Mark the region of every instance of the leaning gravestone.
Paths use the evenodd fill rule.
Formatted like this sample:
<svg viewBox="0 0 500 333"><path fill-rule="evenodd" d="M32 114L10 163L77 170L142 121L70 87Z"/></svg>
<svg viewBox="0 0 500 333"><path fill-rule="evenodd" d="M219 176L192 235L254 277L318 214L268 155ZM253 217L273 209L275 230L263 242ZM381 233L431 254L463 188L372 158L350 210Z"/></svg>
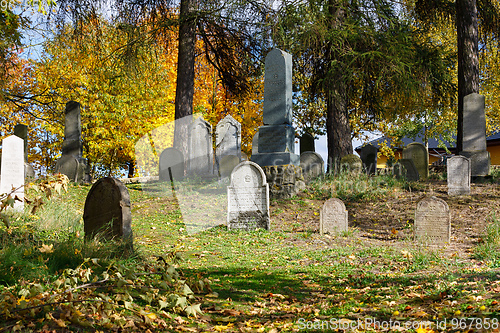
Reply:
<svg viewBox="0 0 500 333"><path fill-rule="evenodd" d="M174 180L178 181L184 179L184 174L185 166L184 157L181 151L172 147L166 149L160 154L159 163L159 181L169 181ZM171 174L173 179L170 178L170 172Z"/></svg>
<svg viewBox="0 0 500 333"><path fill-rule="evenodd" d="M415 166L419 174L419 179L427 179L429 175L428 166L429 162L428 151L424 144L419 143L415 142L410 144L403 150L402 155L403 159L409 159L413 160Z"/></svg>
<svg viewBox="0 0 500 333"><path fill-rule="evenodd" d="M415 215L415 235L417 240L428 244L429 245L437 245L437 246L449 244L451 235L451 221L449 208L447 203L443 200L433 196L421 199L417 204Z"/></svg>
<svg viewBox="0 0 500 333"><path fill-rule="evenodd" d="M399 178L404 178L408 181L417 181L421 178L420 177L419 173L412 159L400 159L394 167L396 177ZM399 173L396 173L398 171L395 171L399 169Z"/></svg>
<svg viewBox="0 0 500 333"><path fill-rule="evenodd" d="M308 182L315 178L319 177L324 174L324 163L323 159L319 153L308 151L301 153L300 158L300 166L302 169L303 176L305 181Z"/></svg>
<svg viewBox="0 0 500 333"><path fill-rule="evenodd" d="M309 133L304 133L300 138L300 154L311 151L311 152L315 152L315 140L314 136Z"/></svg>
<svg viewBox="0 0 500 333"><path fill-rule="evenodd" d="M227 155L222 157L219 163L219 172L220 178L225 178L230 177L233 170L240 162L240 160L237 156L233 155Z"/></svg>
<svg viewBox="0 0 500 333"><path fill-rule="evenodd" d="M470 194L471 168L471 164L469 159L463 156L457 155L447 159L447 173L448 195L457 195Z"/></svg>
<svg viewBox="0 0 500 333"><path fill-rule="evenodd" d="M24 186L25 182L24 169L24 140L14 135L12 135L2 140L2 157L1 164L0 187L0 194L9 194L13 189L17 189L12 193L12 197L16 196L22 201L15 201L14 206L14 210L22 210L24 206Z"/></svg>
<svg viewBox="0 0 500 333"><path fill-rule="evenodd" d="M273 49L267 55L265 61L264 94L263 119L264 125L259 128L258 143L259 148L258 153L252 152L251 160L257 163L262 167L266 166L287 165L291 164L297 166L300 162L300 158L295 152L295 131L292 124L292 56L284 51L277 49Z"/></svg>
<svg viewBox="0 0 500 333"><path fill-rule="evenodd" d="M359 154L363 164L364 170L365 170L367 174L375 174L377 170L377 160L378 148L370 144L365 144L360 150Z"/></svg>
<svg viewBox="0 0 500 333"><path fill-rule="evenodd" d="M85 237L90 239L98 235L106 239L121 239L131 243L132 239L131 214L131 206L129 194L127 188L118 180L111 177L106 177L98 180L91 188L87 196L85 203L83 216Z"/></svg>
<svg viewBox="0 0 500 333"><path fill-rule="evenodd" d="M341 171L346 171L350 173L357 174L361 173L363 167L362 160L356 155L352 154L348 154L348 155L343 156L340 161Z"/></svg>
<svg viewBox="0 0 500 333"><path fill-rule="evenodd" d="M459 154L471 159L471 172L472 176L486 176L489 174L490 164L490 155L487 150L486 137L485 103L485 97L475 92L464 97L463 106L463 151Z"/></svg>
<svg viewBox="0 0 500 333"><path fill-rule="evenodd" d="M230 155L237 156L241 161L241 124L235 119L230 115L228 115L218 123L216 127L216 158L219 166L221 160L223 156Z"/></svg>
<svg viewBox="0 0 500 333"><path fill-rule="evenodd" d="M192 125L189 140L189 173L201 176L213 174L213 156L212 133L212 128L210 124L201 117L198 117Z"/></svg>
<svg viewBox="0 0 500 333"><path fill-rule="evenodd" d="M64 139L62 147L62 156L56 163L55 169L56 173L61 173L66 175L72 181L79 182L84 181L85 174L87 167L87 163L86 159L82 158L82 153L83 147L81 139L81 125L80 104L77 102L71 101L66 104L65 115L65 120ZM77 163L73 162L76 158Z"/></svg>
<svg viewBox="0 0 500 333"><path fill-rule="evenodd" d="M231 182L227 189L228 197L228 206L227 223L228 229L254 230L258 228L263 228L269 230L270 226L269 207L269 189L264 172L257 163L246 161L237 165L234 169L231 175Z"/></svg>
<svg viewBox="0 0 500 333"><path fill-rule="evenodd" d="M327 200L324 204L320 213L320 234L330 233L331 234L337 234L348 230L348 213L343 202L339 199L335 198L332 198Z"/></svg>

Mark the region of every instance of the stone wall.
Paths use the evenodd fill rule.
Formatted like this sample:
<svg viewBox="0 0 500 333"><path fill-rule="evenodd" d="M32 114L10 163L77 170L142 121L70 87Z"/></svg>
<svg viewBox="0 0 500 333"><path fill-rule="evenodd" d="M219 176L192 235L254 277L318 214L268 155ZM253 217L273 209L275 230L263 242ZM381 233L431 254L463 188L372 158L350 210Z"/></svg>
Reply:
<svg viewBox="0 0 500 333"><path fill-rule="evenodd" d="M305 182L302 173L302 168L299 166L288 164L289 165L269 166L264 166L263 169L269 186L269 190L271 198L275 199L290 198L297 194L301 190L305 188Z"/></svg>

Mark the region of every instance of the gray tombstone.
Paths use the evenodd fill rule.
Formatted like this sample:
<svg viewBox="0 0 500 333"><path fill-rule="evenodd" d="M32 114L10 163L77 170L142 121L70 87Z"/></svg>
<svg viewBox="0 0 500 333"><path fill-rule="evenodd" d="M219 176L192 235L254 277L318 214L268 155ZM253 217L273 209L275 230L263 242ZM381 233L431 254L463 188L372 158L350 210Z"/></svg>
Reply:
<svg viewBox="0 0 500 333"><path fill-rule="evenodd" d="M174 180L178 181L184 179L185 164L184 157L181 151L172 147L166 149L160 154L159 163L159 181L169 181ZM169 178L171 173L172 178L173 179Z"/></svg>
<svg viewBox="0 0 500 333"><path fill-rule="evenodd" d="M424 180L428 178L429 174L428 167L429 162L428 151L426 147L423 144L414 142L410 144L403 150L402 155L403 159L411 159L414 163L417 170L419 174L419 178Z"/></svg>
<svg viewBox="0 0 500 333"><path fill-rule="evenodd" d="M304 133L300 138L300 154L304 153L305 152L314 152L315 150L315 140L314 136L309 133Z"/></svg>
<svg viewBox="0 0 500 333"><path fill-rule="evenodd" d="M233 155L225 155L220 159L219 164L219 174L221 178L225 178L230 177L233 170L240 162L240 160L237 156Z"/></svg>
<svg viewBox="0 0 500 333"><path fill-rule="evenodd" d="M62 147L62 156L56 163L55 172L65 174L72 181L79 182L84 181L86 170L87 172L87 163L86 159L82 158L82 153L83 147L81 139L81 125L80 104L77 102L71 101L66 104L65 115L65 120L64 139ZM73 162L76 158L77 163Z"/></svg>
<svg viewBox="0 0 500 333"><path fill-rule="evenodd" d="M357 174L361 173L363 166L362 161L359 156L353 154L350 154L343 156L340 161L341 170L346 171L350 173Z"/></svg>
<svg viewBox="0 0 500 333"><path fill-rule="evenodd" d="M464 97L463 120L463 151L459 154L471 159L471 172L472 176L486 176L489 174L490 164L490 155L487 150L486 137L485 103L485 97L475 92Z"/></svg>
<svg viewBox="0 0 500 333"><path fill-rule="evenodd" d="M339 199L335 198L331 198L326 201L323 206L320 212L320 234L330 233L331 234L337 234L348 230L348 213L343 202Z"/></svg>
<svg viewBox="0 0 500 333"><path fill-rule="evenodd" d="M231 182L227 189L228 197L228 206L227 223L228 229L232 229L253 230L258 228L262 228L269 230L270 226L269 207L269 189L264 172L257 163L246 161L237 165L233 170L231 177Z"/></svg>
<svg viewBox="0 0 500 333"><path fill-rule="evenodd" d="M120 239L132 243L131 206L129 194L127 188L118 180L111 177L106 177L98 180L91 188L87 196L85 203L83 216L85 237L90 239L98 235L106 239Z"/></svg>
<svg viewBox="0 0 500 333"><path fill-rule="evenodd" d="M219 165L220 165L220 159L224 156L228 155L232 155L237 156L241 161L241 124L230 115L228 115L218 123L216 127L216 158Z"/></svg>
<svg viewBox="0 0 500 333"><path fill-rule="evenodd" d="M14 135L18 136L24 140L24 150L25 164L24 168L25 172L25 178L27 179L31 179L35 178L35 173L33 168L31 164L28 163L28 126L23 124L17 124L14 128Z"/></svg>
<svg viewBox="0 0 500 333"><path fill-rule="evenodd" d="M397 178L404 178L408 181L417 181L421 178L420 177L419 173L412 159L400 159L395 166L395 170L395 174Z"/></svg>
<svg viewBox="0 0 500 333"><path fill-rule="evenodd" d="M300 158L295 152L295 131L292 125L292 88L291 84L292 72L292 60L291 55L278 49L273 49L267 56L265 61L264 98L264 108L263 112L264 126L259 127L258 144L259 149L258 153L252 152L251 160L262 166L286 165L290 164L297 165L300 163Z"/></svg>
<svg viewBox="0 0 500 333"><path fill-rule="evenodd" d="M256 154L260 151L258 151L258 146L259 132L257 131L254 135L252 141L252 155L255 154Z"/></svg>
<svg viewBox="0 0 500 333"><path fill-rule="evenodd" d="M301 153L300 158L300 166L302 169L302 173L305 181L308 182L315 178L319 177L324 174L324 161L321 155L315 152L309 151Z"/></svg>
<svg viewBox="0 0 500 333"><path fill-rule="evenodd" d="M0 194L5 194L10 193L14 189L16 190L12 193L12 197L16 196L22 201L16 201L14 204L14 210L22 210L24 206L24 186L25 182L24 167L25 160L24 157L24 140L15 135L12 135L2 140L2 157L1 164L0 187Z"/></svg>
<svg viewBox="0 0 500 333"><path fill-rule="evenodd" d="M449 208L447 203L443 200L433 196L424 198L419 201L415 212L415 234L417 241L423 242L429 245L441 246L450 243L451 231L451 221Z"/></svg>
<svg viewBox="0 0 500 333"><path fill-rule="evenodd" d="M448 195L466 195L470 194L471 178L471 166L470 159L460 155L456 155L446 160L447 164L447 173Z"/></svg>
<svg viewBox="0 0 500 333"><path fill-rule="evenodd" d="M377 160L378 148L370 144L365 144L360 150L360 157L362 161L364 170L365 170L367 174L375 174L377 170Z"/></svg>
<svg viewBox="0 0 500 333"><path fill-rule="evenodd" d="M201 176L206 175L213 175L213 156L212 133L212 128L210 124L201 117L199 117L192 123L189 139L189 174L196 174Z"/></svg>

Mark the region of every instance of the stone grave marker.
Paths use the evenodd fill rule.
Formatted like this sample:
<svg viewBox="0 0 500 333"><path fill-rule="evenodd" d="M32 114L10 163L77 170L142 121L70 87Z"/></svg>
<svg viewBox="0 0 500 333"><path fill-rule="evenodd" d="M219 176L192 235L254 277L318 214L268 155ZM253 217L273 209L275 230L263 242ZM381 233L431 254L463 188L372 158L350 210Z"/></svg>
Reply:
<svg viewBox="0 0 500 333"><path fill-rule="evenodd" d="M471 163L470 159L460 155L456 155L446 160L447 164L447 175L448 195L464 195L470 194L471 178Z"/></svg>
<svg viewBox="0 0 500 333"><path fill-rule="evenodd" d="M320 234L330 233L331 234L337 234L344 231L348 231L348 213L343 202L339 199L335 198L331 198L326 201L323 206L320 212Z"/></svg>
<svg viewBox="0 0 500 333"><path fill-rule="evenodd" d="M35 172L33 167L28 161L28 126L23 124L17 124L14 128L14 135L18 136L24 140L24 147L25 169L25 179L30 179L35 178Z"/></svg>
<svg viewBox="0 0 500 333"><path fill-rule="evenodd" d="M485 97L475 92L464 97L463 106L463 151L459 154L471 159L471 172L472 176L486 176L489 174L490 164L490 155L486 148L487 147L486 140L485 100Z"/></svg>
<svg viewBox="0 0 500 333"><path fill-rule="evenodd" d="M12 193L12 197L16 196L23 201L16 201L14 204L14 209L19 211L23 209L24 205L24 186L25 182L24 167L25 160L24 157L24 140L15 135L12 135L2 140L2 157L1 164L0 187L0 194L6 194L11 192L14 187L17 190Z"/></svg>
<svg viewBox="0 0 500 333"><path fill-rule="evenodd" d="M212 128L210 124L201 117L199 117L192 123L189 139L189 166L190 174L196 174L201 176L206 175L213 175L213 156L212 133Z"/></svg>
<svg viewBox="0 0 500 333"><path fill-rule="evenodd" d="M230 177L233 170L240 162L240 160L237 156L233 155L226 155L221 158L219 168L219 173L221 178L225 178Z"/></svg>
<svg viewBox="0 0 500 333"><path fill-rule="evenodd" d="M299 143L300 149L300 154L311 151L311 152L315 152L315 140L314 136L309 133L304 133L300 138L300 145Z"/></svg>
<svg viewBox="0 0 500 333"><path fill-rule="evenodd" d="M397 163L397 168L395 165L395 170L399 169L398 173L395 172L396 177L398 178L402 177L409 181L417 181L421 178L420 177L419 173L412 159L400 159ZM399 177L398 175L399 172Z"/></svg>
<svg viewBox="0 0 500 333"><path fill-rule="evenodd" d="M421 199L417 204L417 207L415 213L415 234L417 241L423 242L433 246L441 246L447 244L449 244L451 235L451 221L449 208L447 203L443 200L433 196Z"/></svg>
<svg viewBox="0 0 500 333"><path fill-rule="evenodd" d="M232 171L230 185L227 189L228 197L228 206L227 223L228 229L254 230L258 228L270 229L269 204L269 189L264 172L257 163L246 161L237 165Z"/></svg>
<svg viewBox="0 0 500 333"><path fill-rule="evenodd" d="M252 155L258 153L258 145L259 135L258 130L254 135L252 141Z"/></svg>
<svg viewBox="0 0 500 333"><path fill-rule="evenodd" d="M315 152L309 151L301 153L300 158L300 166L302 169L302 173L305 181L308 182L315 178L319 177L324 174L324 163L323 159L321 155Z"/></svg>
<svg viewBox="0 0 500 333"><path fill-rule="evenodd" d="M237 156L241 161L241 124L235 119L230 115L228 115L218 123L216 127L216 158L219 165L222 157L228 155L232 155Z"/></svg>
<svg viewBox="0 0 500 333"><path fill-rule="evenodd" d="M184 177L185 164L184 159L182 152L175 148L171 147L166 149L160 154L159 163L159 181L167 181L174 180L178 181L183 179ZM169 169L171 173L173 179L170 178Z"/></svg>
<svg viewBox="0 0 500 333"><path fill-rule="evenodd" d="M403 159L411 159L414 163L417 170L419 174L419 178L424 180L428 178L429 174L429 170L428 166L429 162L428 151L424 145L420 143L415 142L410 144L403 150L402 155Z"/></svg>
<svg viewBox="0 0 500 333"><path fill-rule="evenodd" d="M363 168L362 160L356 155L352 154L348 154L348 155L343 156L340 161L341 171L346 171L350 173L357 174L361 173L361 172Z"/></svg>
<svg viewBox="0 0 500 333"><path fill-rule="evenodd" d="M89 240L99 234L106 239L120 239L132 243L131 210L131 206L129 194L127 188L118 180L111 177L106 177L98 180L91 188L87 196L84 207L84 212L83 216L85 237Z"/></svg>
<svg viewBox="0 0 500 333"><path fill-rule="evenodd" d="M377 158L378 148L370 144L367 144L362 147L359 154L363 164L363 167L367 174L375 174L377 170Z"/></svg>

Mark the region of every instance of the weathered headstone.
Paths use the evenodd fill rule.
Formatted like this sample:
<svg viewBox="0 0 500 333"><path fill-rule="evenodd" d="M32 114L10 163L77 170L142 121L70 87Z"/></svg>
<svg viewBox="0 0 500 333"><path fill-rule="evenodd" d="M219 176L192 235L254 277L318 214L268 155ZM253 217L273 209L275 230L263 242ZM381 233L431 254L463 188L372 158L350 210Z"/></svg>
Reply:
<svg viewBox="0 0 500 333"><path fill-rule="evenodd" d="M475 92L464 97L463 120L463 151L459 154L471 159L471 172L472 176L486 176L489 174L490 164L490 155L486 148L486 131L485 108L485 97Z"/></svg>
<svg viewBox="0 0 500 333"><path fill-rule="evenodd" d="M85 237L90 239L98 235L106 239L120 239L132 243L131 206L129 194L127 188L118 180L111 177L106 177L98 180L91 188L87 196L85 203L83 216Z"/></svg>
<svg viewBox="0 0 500 333"><path fill-rule="evenodd" d="M394 167L394 173L398 179L399 178L402 177L409 181L417 181L421 178L420 177L419 173L412 159L401 159L400 158Z"/></svg>
<svg viewBox="0 0 500 333"><path fill-rule="evenodd" d="M64 139L62 147L62 157L56 162L55 171L57 173L66 174L71 181L79 182L84 181L85 174L87 167L87 160L82 158L82 151L83 147L81 139L81 125L80 104L77 102L71 101L66 104L65 115L65 120ZM76 159L78 163L74 163L74 159ZM78 169L73 169L74 166Z"/></svg>
<svg viewBox="0 0 500 333"><path fill-rule="evenodd" d="M233 170L231 177L231 182L227 189L228 197L228 208L227 223L228 229L234 229L253 230L259 228L263 228L269 230L270 226L269 207L269 189L264 172L257 163L246 161L237 165Z"/></svg>
<svg viewBox="0 0 500 333"><path fill-rule="evenodd" d="M323 159L319 153L308 151L301 153L300 158L300 166L302 169L302 173L305 181L308 182L315 178L316 178L324 174L324 163Z"/></svg>
<svg viewBox="0 0 500 333"><path fill-rule="evenodd" d="M9 194L13 189L17 189L12 193L12 197L16 196L23 201L16 201L14 204L14 209L18 210L22 210L24 206L24 186L25 182L24 169L24 141L17 136L12 135L2 140L2 157L1 164L0 187L0 194Z"/></svg>
<svg viewBox="0 0 500 333"><path fill-rule="evenodd" d="M212 175L214 166L213 161L212 129L211 125L201 117L199 117L192 123L189 139L189 173L202 176L205 175Z"/></svg>
<svg viewBox="0 0 500 333"><path fill-rule="evenodd" d="M177 149L171 147L166 149L160 154L159 163L159 180L161 181L182 180L184 177L185 163L183 154ZM173 179L169 178L171 173Z"/></svg>
<svg viewBox="0 0 500 333"><path fill-rule="evenodd" d="M340 161L341 170L346 171L350 173L357 174L361 173L363 166L362 161L359 156L353 154L350 154L343 156Z"/></svg>
<svg viewBox="0 0 500 333"><path fill-rule="evenodd" d="M264 97L264 103L263 118L264 126L259 127L258 144L259 149L257 153L252 152L251 160L262 166L289 165L287 164L299 165L300 161L299 156L295 154L295 131L292 125L292 58L290 54L278 49L273 49L267 56L265 62Z"/></svg>
<svg viewBox="0 0 500 333"><path fill-rule="evenodd" d="M470 194L471 168L471 164L469 159L464 156L456 155L447 159L447 173L448 195L457 195Z"/></svg>
<svg viewBox="0 0 500 333"><path fill-rule="evenodd" d="M220 167L220 161L222 157L228 155L232 155L237 156L241 161L241 124L235 119L230 115L228 115L218 123L216 127L216 155L217 163Z"/></svg>
<svg viewBox="0 0 500 333"><path fill-rule="evenodd" d="M304 153L305 152L314 152L315 150L315 140L314 136L309 133L304 133L300 138L300 154Z"/></svg>
<svg viewBox="0 0 500 333"><path fill-rule="evenodd" d="M30 179L35 177L35 173L33 167L28 161L28 126L23 124L17 124L14 128L14 135L18 136L24 140L24 148L25 168L24 166L25 174L25 179L31 178Z"/></svg>
<svg viewBox="0 0 500 333"><path fill-rule="evenodd" d="M219 174L221 178L223 178L230 177L233 170L240 162L240 160L237 156L233 155L226 155L221 158L221 159L219 163Z"/></svg>
<svg viewBox="0 0 500 333"><path fill-rule="evenodd" d="M413 160L415 166L419 174L419 178L424 180L428 178L429 174L428 167L429 162L428 151L424 144L419 143L415 142L410 144L403 150L402 155L403 159L409 159Z"/></svg>
<svg viewBox="0 0 500 333"><path fill-rule="evenodd" d="M378 148L370 144L365 144L360 150L359 154L363 164L363 167L367 174L375 174L377 170L377 158Z"/></svg>
<svg viewBox="0 0 500 333"><path fill-rule="evenodd" d="M348 213L343 202L339 199L335 198L331 198L326 201L323 206L320 212L320 234L330 233L331 234L337 234L348 230Z"/></svg>
<svg viewBox="0 0 500 333"><path fill-rule="evenodd" d="M417 240L428 244L429 245L437 245L437 246L449 244L451 235L451 221L449 208L447 203L443 200L433 196L424 198L419 201L415 212L415 235Z"/></svg>

